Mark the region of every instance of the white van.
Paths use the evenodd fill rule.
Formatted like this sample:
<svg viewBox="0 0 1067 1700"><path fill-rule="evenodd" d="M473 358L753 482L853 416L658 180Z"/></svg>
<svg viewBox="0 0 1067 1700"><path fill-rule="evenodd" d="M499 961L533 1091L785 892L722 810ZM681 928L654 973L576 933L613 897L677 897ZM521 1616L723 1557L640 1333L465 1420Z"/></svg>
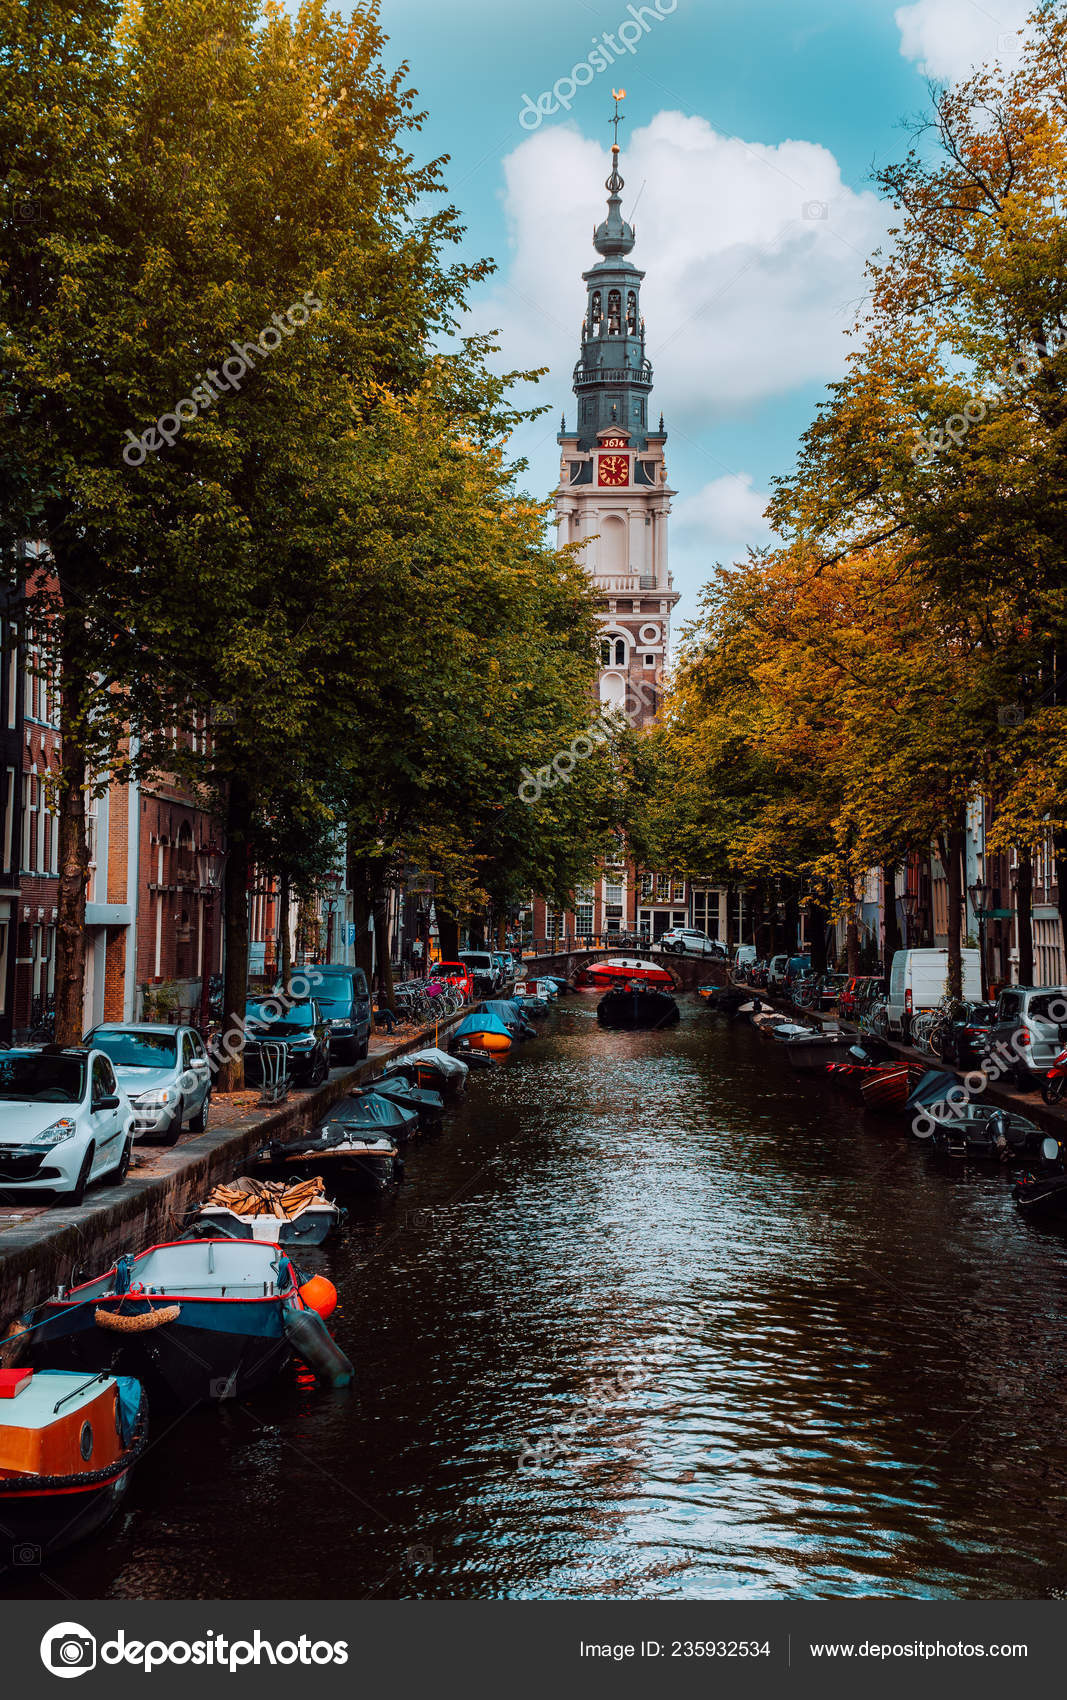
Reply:
<svg viewBox="0 0 1067 1700"><path fill-rule="evenodd" d="M784 987L790 958L789 953L775 955L770 961L768 968L767 981L768 989L780 989Z"/></svg>
<svg viewBox="0 0 1067 1700"><path fill-rule="evenodd" d="M896 952L892 962L887 1009L888 1024L891 1031L906 1034L913 1014L934 1008L946 994L948 967L947 949L924 948ZM962 954L962 1000L979 1003L982 999L980 958L978 949L963 949Z"/></svg>
<svg viewBox="0 0 1067 1700"><path fill-rule="evenodd" d="M733 965L736 971L741 972L753 965L757 959L756 945L746 945L742 944L735 947L733 958Z"/></svg>

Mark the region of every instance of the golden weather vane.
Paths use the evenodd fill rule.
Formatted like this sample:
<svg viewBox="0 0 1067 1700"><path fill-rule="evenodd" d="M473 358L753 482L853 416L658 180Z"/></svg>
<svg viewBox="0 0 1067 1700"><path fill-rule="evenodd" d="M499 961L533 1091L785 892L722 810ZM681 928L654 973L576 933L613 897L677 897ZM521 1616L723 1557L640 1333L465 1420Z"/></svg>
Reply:
<svg viewBox="0 0 1067 1700"><path fill-rule="evenodd" d="M613 118L609 121L614 129L614 149L618 152L618 127L621 122L625 122L625 116L619 112L619 102L625 98L626 94L625 89L613 89L612 93L615 103L615 110Z"/></svg>

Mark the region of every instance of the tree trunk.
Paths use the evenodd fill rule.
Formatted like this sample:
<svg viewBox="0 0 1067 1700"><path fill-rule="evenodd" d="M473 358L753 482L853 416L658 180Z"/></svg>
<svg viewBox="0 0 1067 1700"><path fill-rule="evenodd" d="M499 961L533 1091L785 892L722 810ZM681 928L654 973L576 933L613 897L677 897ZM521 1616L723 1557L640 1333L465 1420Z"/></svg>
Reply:
<svg viewBox="0 0 1067 1700"><path fill-rule="evenodd" d="M439 900L436 907L441 959L446 962L455 960L459 950L459 925L457 917L443 910Z"/></svg>
<svg viewBox="0 0 1067 1700"><path fill-rule="evenodd" d="M948 950L947 993L951 999L961 1000L963 993L962 949L964 932L963 887L963 860L965 852L965 835L963 819L958 819L942 841L947 884L947 946Z"/></svg>
<svg viewBox="0 0 1067 1700"><path fill-rule="evenodd" d="M886 863L882 869L883 884L884 937L883 952L883 972L887 981L891 971L893 958L901 946L901 937L896 904L896 880L897 868L895 864Z"/></svg>
<svg viewBox="0 0 1067 1700"><path fill-rule="evenodd" d="M374 895L373 910L379 1008L387 1008L395 1013L395 997L392 970L391 942L388 915L388 890L383 886L379 886Z"/></svg>
<svg viewBox="0 0 1067 1700"><path fill-rule="evenodd" d="M849 977L857 977L860 971L860 941L857 902L854 883L850 882L846 934L846 970Z"/></svg>
<svg viewBox="0 0 1067 1700"><path fill-rule="evenodd" d="M244 781L235 777L230 784L227 807L226 829L229 851L226 864L222 907L225 945L223 1020L220 1042L223 1057L218 1074L219 1092L237 1092L244 1086L243 1039L247 991L249 942L248 897L251 812L250 798Z"/></svg>
<svg viewBox="0 0 1067 1700"><path fill-rule="evenodd" d="M353 855L350 847L347 864L347 884L352 897L353 908L354 946L355 964L363 970L369 988L372 983L373 973L374 943L371 925L373 910L370 871L367 862Z"/></svg>
<svg viewBox="0 0 1067 1700"><path fill-rule="evenodd" d="M475 950L482 950L486 949L485 938L485 916L481 912L472 916L470 929L471 941L471 948Z"/></svg>
<svg viewBox="0 0 1067 1700"><path fill-rule="evenodd" d="M89 695L77 663L78 625L68 613L62 620L60 639L61 697L60 717L61 753L57 800L59 816L58 845L59 873L57 904L55 1005L55 1035L58 1046L79 1046L84 1032L85 910L89 868L86 828L87 762L83 740Z"/></svg>
<svg viewBox="0 0 1067 1700"><path fill-rule="evenodd" d="M292 976L291 944L289 922L291 895L290 879L288 874L281 874L279 882L279 920L278 953L279 977L282 987L288 989Z"/></svg>
<svg viewBox="0 0 1067 1700"><path fill-rule="evenodd" d="M792 956L798 954L800 925L800 915L798 898L795 882L791 879L785 883L784 897L785 901L785 933L782 950Z"/></svg>
<svg viewBox="0 0 1067 1700"><path fill-rule="evenodd" d="M808 913L812 972L817 976L827 973L826 929L827 915L825 908L813 901L809 904Z"/></svg>
<svg viewBox="0 0 1067 1700"><path fill-rule="evenodd" d="M1018 966L1019 984L1025 986L1034 985L1034 963L1032 909L1033 874L1031 846L1018 850L1018 868L1019 874L1016 895L1017 913Z"/></svg>

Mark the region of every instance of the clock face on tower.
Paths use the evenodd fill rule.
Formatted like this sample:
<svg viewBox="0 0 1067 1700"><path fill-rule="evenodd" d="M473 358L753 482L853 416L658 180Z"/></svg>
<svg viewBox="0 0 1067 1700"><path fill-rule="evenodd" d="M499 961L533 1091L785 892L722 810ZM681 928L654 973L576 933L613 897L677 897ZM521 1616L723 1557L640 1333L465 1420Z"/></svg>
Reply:
<svg viewBox="0 0 1067 1700"><path fill-rule="evenodd" d="M600 454L598 458L598 485L603 486L626 486L629 482L629 457L625 454Z"/></svg>

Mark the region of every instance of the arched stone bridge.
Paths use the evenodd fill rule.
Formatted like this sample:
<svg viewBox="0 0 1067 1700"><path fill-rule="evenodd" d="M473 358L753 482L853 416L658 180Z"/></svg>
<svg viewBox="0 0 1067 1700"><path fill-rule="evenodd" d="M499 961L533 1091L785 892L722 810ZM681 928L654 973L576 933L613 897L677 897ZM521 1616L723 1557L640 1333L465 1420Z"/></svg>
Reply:
<svg viewBox="0 0 1067 1700"><path fill-rule="evenodd" d="M677 955L647 948L618 945L613 948L574 948L524 958L523 968L527 978L535 978L539 974L557 975L572 981L578 972L592 962L606 960L616 957L646 961L669 972L677 990L688 991L707 984L727 985L727 965L720 959Z"/></svg>

